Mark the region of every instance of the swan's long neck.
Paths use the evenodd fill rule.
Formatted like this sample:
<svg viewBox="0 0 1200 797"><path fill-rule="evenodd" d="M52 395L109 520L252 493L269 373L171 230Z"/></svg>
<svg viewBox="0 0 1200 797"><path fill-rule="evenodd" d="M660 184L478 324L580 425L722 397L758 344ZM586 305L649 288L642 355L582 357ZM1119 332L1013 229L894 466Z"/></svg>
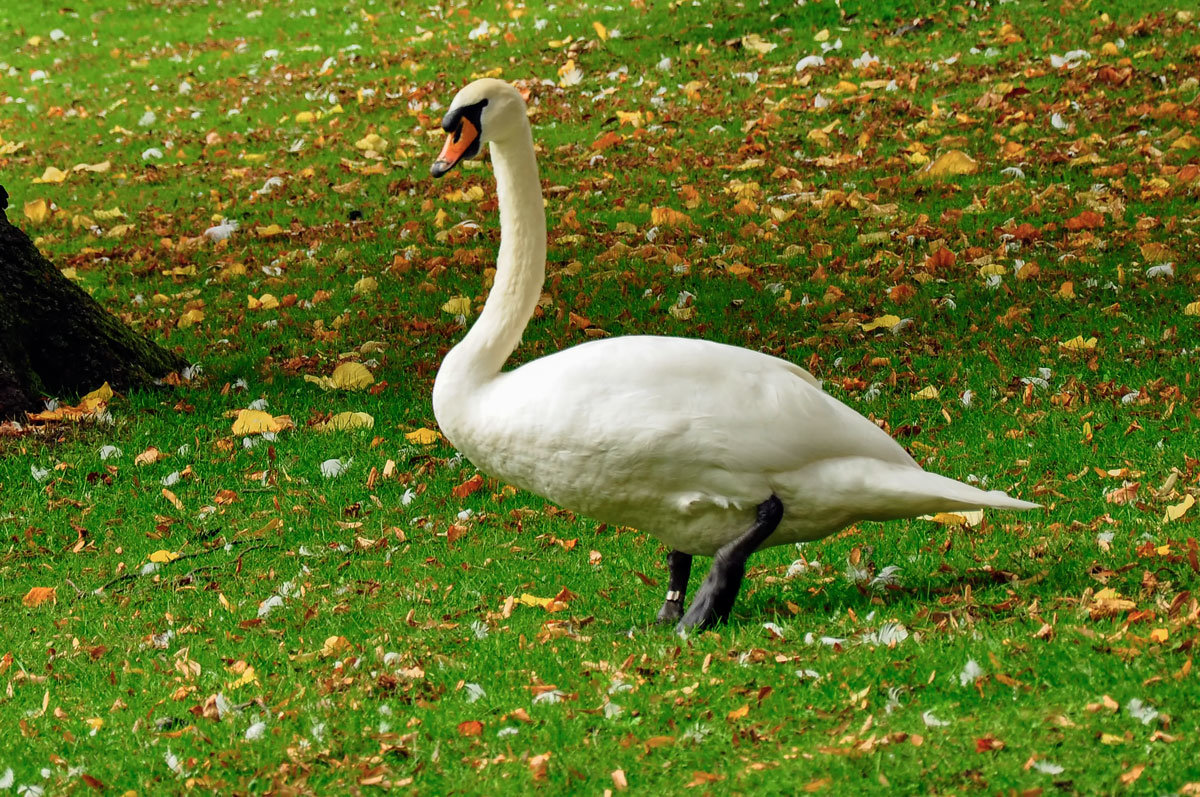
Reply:
<svg viewBox="0 0 1200 797"><path fill-rule="evenodd" d="M460 384L484 381L496 376L518 343L540 297L545 277L546 229L544 205L531 133L528 126L510 140L490 144L498 196L501 236L494 283L479 317L463 340L448 354L439 373L439 381L445 380Z"/></svg>

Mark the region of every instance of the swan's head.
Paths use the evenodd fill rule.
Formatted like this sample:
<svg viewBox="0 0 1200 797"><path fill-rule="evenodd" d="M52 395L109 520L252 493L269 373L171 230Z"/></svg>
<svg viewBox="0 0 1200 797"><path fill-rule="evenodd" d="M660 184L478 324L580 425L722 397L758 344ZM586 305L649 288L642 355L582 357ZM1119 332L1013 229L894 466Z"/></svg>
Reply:
<svg viewBox="0 0 1200 797"><path fill-rule="evenodd" d="M524 99L514 87L501 80L486 78L472 82L457 93L442 121L442 127L449 135L441 152L431 168L433 177L441 177L461 161L476 156L485 142L502 141L528 125Z"/></svg>

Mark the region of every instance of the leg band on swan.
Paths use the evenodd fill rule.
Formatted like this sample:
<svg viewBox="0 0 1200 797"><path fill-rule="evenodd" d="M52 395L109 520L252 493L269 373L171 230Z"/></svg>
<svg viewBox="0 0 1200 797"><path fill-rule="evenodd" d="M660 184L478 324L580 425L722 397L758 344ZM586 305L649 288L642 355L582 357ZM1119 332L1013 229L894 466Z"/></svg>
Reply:
<svg viewBox="0 0 1200 797"><path fill-rule="evenodd" d="M676 622L683 615L683 603L690 575L692 563L692 555L676 550L671 550L667 556L669 574L668 589L664 603L657 615L658 622Z"/></svg>

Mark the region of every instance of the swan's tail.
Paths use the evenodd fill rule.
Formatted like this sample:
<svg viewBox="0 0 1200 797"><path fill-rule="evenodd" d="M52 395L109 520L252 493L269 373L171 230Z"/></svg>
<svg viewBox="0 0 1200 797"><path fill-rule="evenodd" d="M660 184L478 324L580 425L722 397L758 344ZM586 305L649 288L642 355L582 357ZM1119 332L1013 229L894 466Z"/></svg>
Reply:
<svg viewBox="0 0 1200 797"><path fill-rule="evenodd" d="M947 511L989 508L1024 510L1039 508L1039 504L1014 498L999 490L985 491L964 483L911 466L886 463L866 458L854 458L844 462L846 469L842 472L845 482L837 487L851 488L864 519L881 520L902 518Z"/></svg>

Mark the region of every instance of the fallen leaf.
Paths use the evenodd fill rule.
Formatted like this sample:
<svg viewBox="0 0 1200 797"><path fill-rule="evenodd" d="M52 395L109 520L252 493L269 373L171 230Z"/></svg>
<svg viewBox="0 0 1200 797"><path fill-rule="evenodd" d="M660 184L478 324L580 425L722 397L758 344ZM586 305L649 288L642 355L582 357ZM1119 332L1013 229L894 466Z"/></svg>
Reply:
<svg viewBox="0 0 1200 797"><path fill-rule="evenodd" d="M259 410L243 409L238 411L237 416L232 426L232 432L237 435L248 435L279 432L294 426L292 419L286 415L276 417L267 412Z"/></svg>
<svg viewBox="0 0 1200 797"><path fill-rule="evenodd" d="M389 142L374 132L365 136L361 139L355 142L354 146L361 151L373 151L379 153L385 152L389 146Z"/></svg>
<svg viewBox="0 0 1200 797"><path fill-rule="evenodd" d="M731 722L746 717L749 712L749 704L744 705L727 713L727 721Z"/></svg>
<svg viewBox="0 0 1200 797"><path fill-rule="evenodd" d="M937 399L940 395L938 390L935 386L929 385L918 392L910 395L913 400L930 400Z"/></svg>
<svg viewBox="0 0 1200 797"><path fill-rule="evenodd" d="M154 552L149 555L148 561L152 563L166 564L177 560L181 557L179 553L163 549Z"/></svg>
<svg viewBox="0 0 1200 797"><path fill-rule="evenodd" d="M135 457L134 464L139 466L153 464L163 457L162 453L155 447L151 446L139 454Z"/></svg>
<svg viewBox="0 0 1200 797"><path fill-rule="evenodd" d="M272 294L268 293L264 293L259 299L251 295L247 295L247 305L249 310L270 310L279 307L279 299Z"/></svg>
<svg viewBox="0 0 1200 797"><path fill-rule="evenodd" d="M346 390L359 390L370 386L374 381L373 376L367 368L360 363L354 362L346 362L336 367L332 375L332 382L336 387Z"/></svg>
<svg viewBox="0 0 1200 797"><path fill-rule="evenodd" d="M651 220L653 224L664 226L687 226L692 223L690 217L683 213L667 207L654 207L651 212Z"/></svg>
<svg viewBox="0 0 1200 797"><path fill-rule="evenodd" d="M23 605L30 608L35 608L47 602L57 603L56 587L32 587L25 595L22 599Z"/></svg>
<svg viewBox="0 0 1200 797"><path fill-rule="evenodd" d="M40 198L24 203L23 210L24 214L29 220L35 224L41 224L49 217L49 206L46 200Z"/></svg>
<svg viewBox="0 0 1200 797"><path fill-rule="evenodd" d="M36 184L58 184L63 182L68 178L68 173L52 166L47 166L40 178L35 178L31 181Z"/></svg>
<svg viewBox="0 0 1200 797"><path fill-rule="evenodd" d="M1185 514L1195 505L1196 501L1193 495L1187 494L1181 502L1177 504L1167 506L1163 520L1163 523L1173 522L1180 519Z"/></svg>
<svg viewBox="0 0 1200 797"><path fill-rule="evenodd" d="M772 52L779 45L765 40L758 34L753 33L742 36L741 41L743 48L762 55Z"/></svg>
<svg viewBox="0 0 1200 797"><path fill-rule="evenodd" d="M350 648L350 642L343 636L334 635L328 637L322 645L320 653L321 657L326 658L331 658L339 655Z"/></svg>
<svg viewBox="0 0 1200 797"><path fill-rule="evenodd" d="M883 329L890 329L900 323L901 319L897 316L893 315L883 315L869 322L861 324L861 327L864 332L882 328Z"/></svg>
<svg viewBox="0 0 1200 797"><path fill-rule="evenodd" d="M960 150L949 150L927 165L922 172L933 177L942 177L974 174L978 171L979 163Z"/></svg>
<svg viewBox="0 0 1200 797"><path fill-rule="evenodd" d="M1104 226L1104 218L1100 213L1090 210L1085 210L1075 217L1065 220L1064 225L1068 230L1073 231L1098 229Z"/></svg>
<svg viewBox="0 0 1200 797"><path fill-rule="evenodd" d="M462 296L455 296L444 303L441 308L443 312L455 315L469 316L472 311L471 301L468 297Z"/></svg>
<svg viewBox="0 0 1200 797"><path fill-rule="evenodd" d="M408 442L420 445L431 445L437 442L441 439L440 433L434 430L423 427L411 432L405 433L405 438Z"/></svg>
<svg viewBox="0 0 1200 797"><path fill-rule="evenodd" d="M475 720L468 720L458 724L457 729L460 736L467 737L476 737L481 736L484 728L482 722Z"/></svg>
<svg viewBox="0 0 1200 797"><path fill-rule="evenodd" d="M374 427L375 420L370 414L363 412L341 412L333 416L326 422L318 425L317 428L326 431L345 431L357 429L370 429Z"/></svg>
<svg viewBox="0 0 1200 797"><path fill-rule="evenodd" d="M1093 336L1085 339L1080 335L1065 342L1060 342L1060 348L1069 351L1085 351L1095 349L1097 344L1097 338Z"/></svg>
<svg viewBox="0 0 1200 797"><path fill-rule="evenodd" d="M1120 775L1120 780L1123 785L1129 786L1139 779L1146 767L1146 764L1137 764L1132 767L1126 772Z"/></svg>
<svg viewBox="0 0 1200 797"><path fill-rule="evenodd" d="M456 486L452 490L453 496L460 499L465 498L477 491L483 486L484 480L481 474L476 474L466 481Z"/></svg>

